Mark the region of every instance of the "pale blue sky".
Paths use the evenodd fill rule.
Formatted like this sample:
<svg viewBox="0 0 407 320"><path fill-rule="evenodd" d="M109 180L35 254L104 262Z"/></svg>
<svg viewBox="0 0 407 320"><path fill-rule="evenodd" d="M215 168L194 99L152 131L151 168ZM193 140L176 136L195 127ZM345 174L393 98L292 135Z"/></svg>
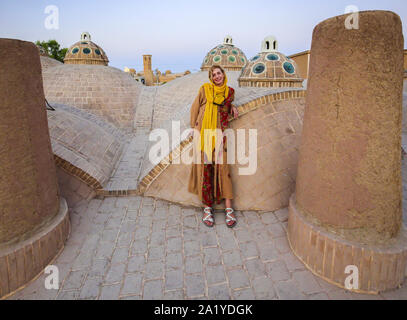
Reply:
<svg viewBox="0 0 407 320"><path fill-rule="evenodd" d="M142 70L142 54L152 54L153 69L158 68L162 71L169 69L176 73L187 70L197 71L206 53L213 47L221 43L225 35L230 34L236 46L243 50L249 59L260 50L261 42L266 35L275 35L279 43L279 51L288 55L310 49L313 28L320 22L330 17L343 14L347 5L356 5L360 11L378 9L395 11L403 21L403 33L407 39L407 0L338 0L334 1L320 0L252 0L248 1L210 0L201 1L185 0L152 0L148 1L130 0L9 0L0 0L0 37L20 39L30 41L55 39L66 48L80 40L81 32L88 31L91 35L93 41L104 49L110 61L109 65L122 69L126 66ZM59 30L47 30L43 24L47 16L44 11L48 5L56 5L59 10Z"/></svg>

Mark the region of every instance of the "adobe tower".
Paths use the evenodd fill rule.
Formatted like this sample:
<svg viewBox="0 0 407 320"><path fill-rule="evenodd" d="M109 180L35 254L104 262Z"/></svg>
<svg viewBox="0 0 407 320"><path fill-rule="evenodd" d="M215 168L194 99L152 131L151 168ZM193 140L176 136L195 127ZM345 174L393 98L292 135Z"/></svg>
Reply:
<svg viewBox="0 0 407 320"><path fill-rule="evenodd" d="M0 110L0 298L13 292L41 273L63 247L69 233L70 225L67 204L59 195L55 164L50 141L38 48L33 43L9 39L0 39Z"/></svg>
<svg viewBox="0 0 407 320"><path fill-rule="evenodd" d="M349 15L334 17L317 24L313 32L308 88L299 158L295 194L290 198L288 229L289 242L294 252L312 272L330 282L357 292L375 293L396 287L404 281L407 256L407 235L402 223L401 146L402 93L403 83L403 47L404 43L400 18L394 13L386 11L368 11L358 13L359 27L355 29L346 28ZM352 275L348 266L358 273L358 283L346 284L347 277Z"/></svg>
<svg viewBox="0 0 407 320"><path fill-rule="evenodd" d="M153 56L149 55L143 55L144 76L145 78L145 85L149 86L153 85L153 76L151 58Z"/></svg>

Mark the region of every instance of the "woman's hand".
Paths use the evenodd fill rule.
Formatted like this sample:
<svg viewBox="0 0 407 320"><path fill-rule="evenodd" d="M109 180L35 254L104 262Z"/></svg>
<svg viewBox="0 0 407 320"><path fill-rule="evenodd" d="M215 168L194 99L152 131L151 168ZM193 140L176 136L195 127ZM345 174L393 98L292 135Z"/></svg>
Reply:
<svg viewBox="0 0 407 320"><path fill-rule="evenodd" d="M237 118L239 114L238 109L234 106L232 106L231 111L231 113L235 119Z"/></svg>
<svg viewBox="0 0 407 320"><path fill-rule="evenodd" d="M189 140L194 134L194 130L192 129L191 129L186 138L186 140Z"/></svg>

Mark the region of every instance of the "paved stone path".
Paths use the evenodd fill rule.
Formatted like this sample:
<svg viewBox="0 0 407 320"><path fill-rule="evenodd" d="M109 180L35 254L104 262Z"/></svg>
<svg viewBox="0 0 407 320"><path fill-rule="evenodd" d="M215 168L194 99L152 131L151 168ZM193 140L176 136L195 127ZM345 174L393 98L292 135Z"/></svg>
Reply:
<svg viewBox="0 0 407 320"><path fill-rule="evenodd" d="M215 228L208 228L200 222L201 213L199 209L184 207L148 197L111 197L103 200L95 199L80 204L71 210L72 232L61 255L52 263L59 268L60 288L47 290L44 285L44 274L9 299L407 299L407 283L400 289L377 295L364 295L347 292L316 277L292 254L286 238L287 218L287 209L266 213L246 212L237 212L238 224L234 229L226 228L223 213L215 213L216 223Z"/></svg>
<svg viewBox="0 0 407 320"><path fill-rule="evenodd" d="M144 158L148 144L148 133L150 132L153 115L155 96L157 91L157 87L144 87L140 95L134 123L134 132L130 134L123 152L122 156L119 160L110 178L105 187L106 190L136 190L138 185L143 158Z"/></svg>
<svg viewBox="0 0 407 320"><path fill-rule="evenodd" d="M122 156L118 161L112 174L104 189L107 190L136 190L140 176L140 172L143 159L146 150L148 138L148 134L140 132L130 138L126 144Z"/></svg>

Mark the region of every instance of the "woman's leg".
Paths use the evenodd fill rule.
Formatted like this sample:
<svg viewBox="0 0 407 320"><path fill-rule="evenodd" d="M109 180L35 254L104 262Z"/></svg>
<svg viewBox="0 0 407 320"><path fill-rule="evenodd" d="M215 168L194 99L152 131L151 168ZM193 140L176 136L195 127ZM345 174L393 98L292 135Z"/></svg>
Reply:
<svg viewBox="0 0 407 320"><path fill-rule="evenodd" d="M231 199L225 199L225 204L226 208L232 208L231 203Z"/></svg>
<svg viewBox="0 0 407 320"><path fill-rule="evenodd" d="M237 222L236 217L233 212L232 206L231 203L231 199L225 199L225 203L226 211L225 209L226 217L226 222L229 227L233 227L236 223ZM231 208L232 210L230 210Z"/></svg>
<svg viewBox="0 0 407 320"><path fill-rule="evenodd" d="M205 207L202 220L204 224L208 226L208 227L212 227L214 225L214 221L212 209L213 201L212 188L213 166L210 164L204 164L204 166L203 170L204 170L202 190L202 200L203 204L207 207Z"/></svg>

